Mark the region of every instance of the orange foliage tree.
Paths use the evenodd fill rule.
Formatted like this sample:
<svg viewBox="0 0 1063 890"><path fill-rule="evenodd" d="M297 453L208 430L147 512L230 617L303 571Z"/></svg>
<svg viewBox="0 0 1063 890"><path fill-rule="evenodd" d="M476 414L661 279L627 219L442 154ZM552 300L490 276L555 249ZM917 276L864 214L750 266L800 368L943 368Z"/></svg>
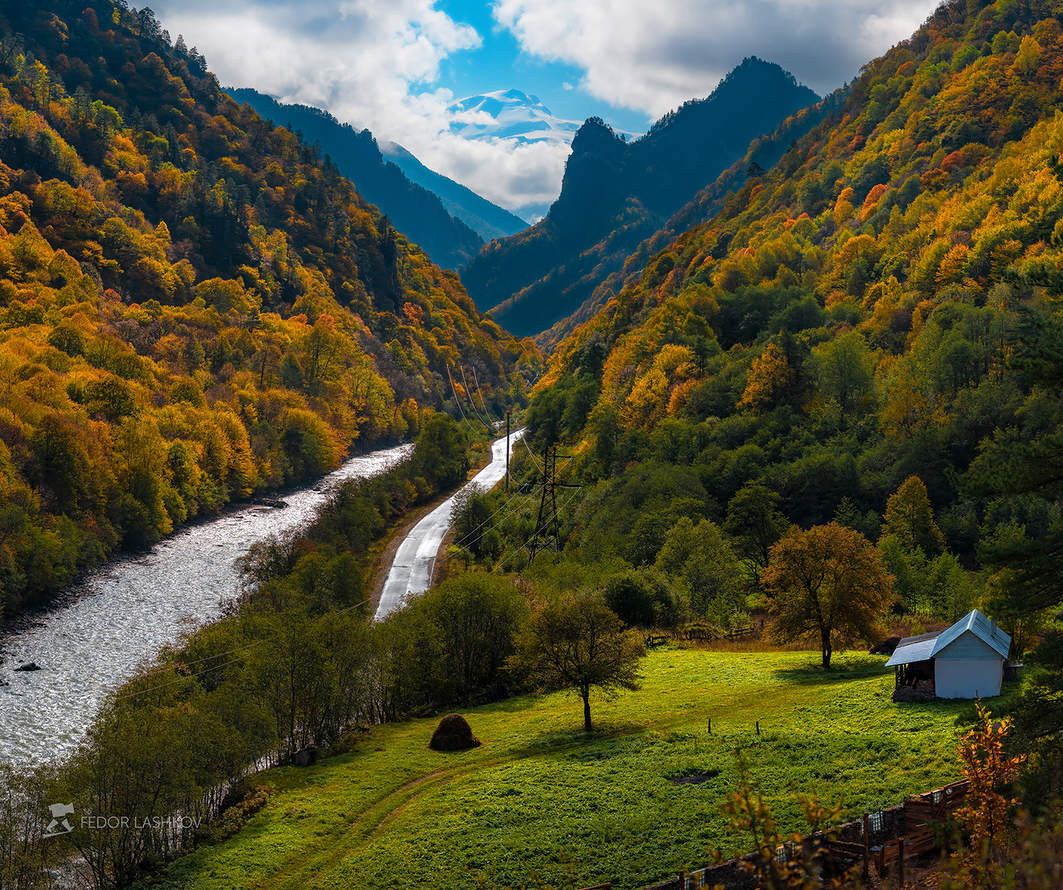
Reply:
<svg viewBox="0 0 1063 890"><path fill-rule="evenodd" d="M763 585L772 597L770 607L774 620L774 633L781 640L790 641L808 637L819 640L823 668L829 669L833 652L837 646L861 637L865 639L872 637L891 602L893 576L887 571L877 550L858 531L833 523L804 530L794 527L772 546L770 562L762 577Z"/></svg>

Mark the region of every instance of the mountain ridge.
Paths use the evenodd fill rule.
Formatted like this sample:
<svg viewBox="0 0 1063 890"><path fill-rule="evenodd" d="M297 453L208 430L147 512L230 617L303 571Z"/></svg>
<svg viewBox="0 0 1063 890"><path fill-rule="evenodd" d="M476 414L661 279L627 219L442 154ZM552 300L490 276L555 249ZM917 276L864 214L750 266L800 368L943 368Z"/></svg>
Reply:
<svg viewBox="0 0 1063 890"><path fill-rule="evenodd" d="M588 271L581 272L594 284L594 289L574 311L534 337L543 348L553 348L577 327L588 320L629 282L637 279L650 259L681 234L694 226L707 221L722 207L729 194L739 190L749 178L770 169L784 157L796 140L829 116L836 113L849 89L845 87L835 91L817 103L788 118L772 133L754 140L745 156L721 173L717 180L700 191L654 231L632 248L632 233L612 232L601 242L582 252L574 261ZM492 313L500 314L523 297L525 290L496 307ZM551 287L555 274L553 270L542 279L541 286Z"/></svg>
<svg viewBox="0 0 1063 890"><path fill-rule="evenodd" d="M690 101L661 119L643 136L629 143L599 118L588 118L574 136L560 195L545 218L527 231L487 245L460 273L477 306L490 311L501 324L521 335L538 334L578 308L592 293L606 273L594 262L578 264L580 253L616 233L621 233L609 250L609 271L622 264L624 255L656 230L697 191L712 182L721 171L745 154L752 139L774 130L783 119L819 98L777 65L750 56L726 76L708 98Z"/></svg>
<svg viewBox="0 0 1063 890"><path fill-rule="evenodd" d="M1031 588L1012 574L1051 545L1059 554L1059 488L1048 467L1058 465L1063 416L1058 397L1063 269L1063 116L1063 29L1050 3L949 2L941 5L918 32L866 66L831 113L799 139L772 169L724 195L717 212L636 261L641 269L556 347L529 410L530 443L568 442L577 455L573 473L595 506L573 524L624 514L621 493L634 490L645 504L679 471L700 479L711 498L684 508L666 509L606 538L617 556L641 546L649 566L680 517L742 529L750 513L778 511L779 530L841 524L872 540L895 581L896 606L912 614L961 615L982 597L1017 632L1034 611L1020 601ZM925 546L890 532L889 503L918 489L941 528Z"/></svg>
<svg viewBox="0 0 1063 890"><path fill-rule="evenodd" d="M463 185L429 168L403 146L394 142L384 142L378 144L384 157L401 169L407 178L434 193L451 215L461 220L487 241L517 233L530 225L524 219L492 202Z"/></svg>
<svg viewBox="0 0 1063 890"><path fill-rule="evenodd" d="M0 546L0 609L8 615L41 600L117 549L146 547L191 518L216 512L234 500L320 476L351 450L415 435L428 411L456 407L448 370L456 361L469 368L496 410L518 398L537 373L538 356L477 311L455 275L434 265L313 148L223 93L200 54L169 38L152 13L105 0L54 0L46 6L6 5L0 13L0 361L7 383L0 393L0 490L3 494L5 533Z"/></svg>
<svg viewBox="0 0 1063 890"><path fill-rule="evenodd" d="M252 88L227 88L226 92L238 102L246 102L265 119L298 132L310 143L319 145L364 197L387 213L398 229L423 248L429 256L445 268L456 268L469 260L482 246L483 238L463 220L454 216L432 190L410 180L400 167L385 158L373 134L367 129L358 130L348 124L343 124L326 111L302 104L283 103Z"/></svg>

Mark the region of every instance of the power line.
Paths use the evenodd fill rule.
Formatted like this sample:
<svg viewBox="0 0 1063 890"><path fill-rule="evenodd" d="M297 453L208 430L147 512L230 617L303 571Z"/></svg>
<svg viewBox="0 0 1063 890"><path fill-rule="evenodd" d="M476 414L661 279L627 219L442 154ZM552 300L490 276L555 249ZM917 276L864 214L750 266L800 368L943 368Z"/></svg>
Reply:
<svg viewBox="0 0 1063 890"><path fill-rule="evenodd" d="M508 518L516 512L523 506L523 502L519 500L516 495L507 495L502 503L486 518L477 526L467 532L459 539L453 542L455 546L470 546L482 538L486 531L472 538L477 531L485 526L500 512L505 511L504 515L500 517L500 521Z"/></svg>
<svg viewBox="0 0 1063 890"><path fill-rule="evenodd" d="M472 391L468 384L466 373L463 365L459 365L462 375L465 387L466 393L470 401L470 405L480 422L484 423L485 427L489 433L493 433L494 431L489 420L484 419L479 413L478 409L476 408L475 401L472 395Z"/></svg>
<svg viewBox="0 0 1063 890"><path fill-rule="evenodd" d="M446 366L449 380L451 385L452 391L455 401L463 420L467 420L463 407L457 395L456 388L448 363Z"/></svg>
<svg viewBox="0 0 1063 890"><path fill-rule="evenodd" d="M544 492L535 526L528 539L515 547L508 548L497 558L496 563L500 563L506 558L527 547L532 558L535 554L535 545L540 534L553 524L555 544L560 550L559 519L560 513L579 496L582 486L557 482L556 471L556 446L552 449L553 455L551 459L551 449L546 449L545 455L548 465L552 465L553 473L548 473L543 468L543 480ZM564 500L560 507L556 504L556 487L573 489L572 493ZM546 511L545 503L548 499L550 503L549 515L544 521L543 516Z"/></svg>
<svg viewBox="0 0 1063 890"><path fill-rule="evenodd" d="M486 403L482 390L478 380L478 375L475 366L472 366L471 369L473 374L477 389L484 412L488 417L492 424L498 423L491 414L488 409Z"/></svg>
<svg viewBox="0 0 1063 890"><path fill-rule="evenodd" d="M454 546L463 546L477 531L485 526L498 514L504 510L507 510L507 514L522 506L518 499L518 495L515 495L503 500L502 504L478 525L464 534L462 538L454 541ZM468 543L475 543L482 535Z"/></svg>
<svg viewBox="0 0 1063 890"><path fill-rule="evenodd" d="M536 456L527 443L526 437L522 436L521 440L527 452L533 463L539 471L545 473L545 467L539 463Z"/></svg>
<svg viewBox="0 0 1063 890"><path fill-rule="evenodd" d="M169 686L200 676L208 672L240 663L243 659L237 658L220 664L210 665L198 671L183 675L172 680L142 690L120 693L115 697L119 699L139 697ZM189 662L175 662L171 666L175 668L179 665L195 664L213 658L222 656L249 649L268 643L275 642L266 637L243 645L230 650ZM366 604L369 600L367 599L340 610L330 613L334 616L340 615Z"/></svg>
<svg viewBox="0 0 1063 890"><path fill-rule="evenodd" d="M512 545L497 558L496 562L500 563L506 558L515 555L524 549L529 549L530 553L529 543L531 538L515 546ZM578 485L557 509L558 513L565 510L578 496L582 488ZM536 529L533 536L541 530Z"/></svg>
<svg viewBox="0 0 1063 890"><path fill-rule="evenodd" d="M550 502L552 514L547 524L552 525L555 551L560 551L560 534L557 522L556 487L557 451L557 445L545 447L543 457L544 466L542 483L542 492L536 524L536 531L531 540L530 551L533 559L538 547L540 528L543 524L543 516L546 511L546 503Z"/></svg>

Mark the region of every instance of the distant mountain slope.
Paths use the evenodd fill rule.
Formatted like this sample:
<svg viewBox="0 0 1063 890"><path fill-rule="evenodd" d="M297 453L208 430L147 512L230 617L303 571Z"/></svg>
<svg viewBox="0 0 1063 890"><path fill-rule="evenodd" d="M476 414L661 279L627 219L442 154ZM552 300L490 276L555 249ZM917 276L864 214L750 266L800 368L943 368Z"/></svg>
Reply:
<svg viewBox="0 0 1063 890"><path fill-rule="evenodd" d="M1012 625L1028 620L1005 597L1034 588L1013 581L1012 571L1047 552L1058 554L1060 444L1063 440L1061 389L1063 261L1063 31L1052 4L954 0L940 6L914 35L867 65L837 106L770 170L726 197L717 213L663 245L594 316L557 345L529 412L532 443L560 435L577 446L587 474L622 492L635 489L664 463L694 468L713 495L692 521L724 519L724 505L752 484L776 498L786 520L806 528L835 520L878 540L905 608L951 610L963 603L929 566L935 546L900 542L881 524L888 497L914 474L925 485L950 547L974 568L983 557L1009 567L984 587L986 597ZM587 496L601 516L617 508ZM631 540L617 536L620 553Z"/></svg>
<svg viewBox="0 0 1063 890"><path fill-rule="evenodd" d="M480 309L493 309L499 323L520 335L538 334L577 309L609 273L619 269L626 254L663 225L667 219L726 168L745 155L752 140L775 129L783 119L817 101L817 96L777 65L750 57L729 74L707 99L691 101L659 120L645 136L629 143L597 118L586 121L574 137L560 196L545 219L526 231L488 245L462 272L463 280Z"/></svg>
<svg viewBox="0 0 1063 890"><path fill-rule="evenodd" d="M366 129L359 131L347 124L342 124L327 112L306 105L284 104L253 89L243 88L226 91L238 102L245 102L263 117L273 123L299 132L308 143L318 144L323 154L329 155L341 173L353 182L360 194L387 214L397 229L425 250L434 261L447 268L455 268L467 262L478 252L483 240L468 224L452 215L432 190L410 180L400 167L384 158L371 132Z"/></svg>
<svg viewBox="0 0 1063 890"><path fill-rule="evenodd" d="M527 228L528 223L514 214L494 204L463 185L426 167L420 160L402 146L393 142L381 142L378 147L386 159L400 168L409 180L434 193L451 215L463 221L486 241L514 234Z"/></svg>

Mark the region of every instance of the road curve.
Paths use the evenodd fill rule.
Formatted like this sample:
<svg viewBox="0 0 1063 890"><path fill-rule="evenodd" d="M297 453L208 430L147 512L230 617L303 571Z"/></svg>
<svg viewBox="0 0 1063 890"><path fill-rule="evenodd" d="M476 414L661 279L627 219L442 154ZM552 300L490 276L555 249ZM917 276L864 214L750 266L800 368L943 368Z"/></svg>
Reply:
<svg viewBox="0 0 1063 890"><path fill-rule="evenodd" d="M502 437L492 443L492 458L490 463L453 495L420 520L407 535L399 547L385 581L375 617L378 621L403 606L408 599L424 592L431 584L436 556L450 524L457 497L474 488L487 492L504 477L506 464L506 438ZM523 428L510 434L511 450L524 433Z"/></svg>

